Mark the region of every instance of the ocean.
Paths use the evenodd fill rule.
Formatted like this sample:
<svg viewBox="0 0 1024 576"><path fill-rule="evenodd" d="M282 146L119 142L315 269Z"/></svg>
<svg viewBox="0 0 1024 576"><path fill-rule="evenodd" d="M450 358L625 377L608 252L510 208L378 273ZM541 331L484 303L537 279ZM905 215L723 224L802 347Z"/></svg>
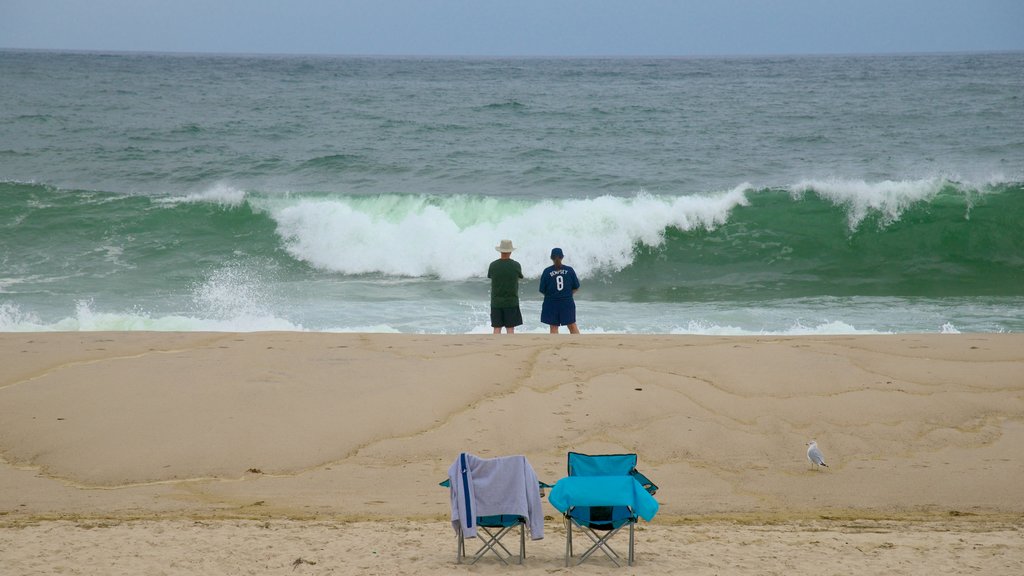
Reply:
<svg viewBox="0 0 1024 576"><path fill-rule="evenodd" d="M581 332L644 334L802 334L1020 332L1024 320L1024 54L585 59L393 58L71 53L0 50L0 332L116 330L387 332L445 334L490 333L487 269L500 239L512 239L526 276L520 285L525 332L540 332L538 278L552 247L561 247L583 283L576 299Z"/></svg>

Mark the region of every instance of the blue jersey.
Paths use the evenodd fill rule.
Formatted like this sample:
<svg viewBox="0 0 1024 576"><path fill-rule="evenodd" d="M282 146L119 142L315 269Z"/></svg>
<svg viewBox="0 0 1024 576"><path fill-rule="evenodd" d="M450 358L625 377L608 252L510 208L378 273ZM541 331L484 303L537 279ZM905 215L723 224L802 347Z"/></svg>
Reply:
<svg viewBox="0 0 1024 576"><path fill-rule="evenodd" d="M545 269L541 275L539 291L545 295L545 301L549 300L572 299L573 291L579 288L580 284L576 274L572 267L563 265L560 269L556 269L554 265Z"/></svg>

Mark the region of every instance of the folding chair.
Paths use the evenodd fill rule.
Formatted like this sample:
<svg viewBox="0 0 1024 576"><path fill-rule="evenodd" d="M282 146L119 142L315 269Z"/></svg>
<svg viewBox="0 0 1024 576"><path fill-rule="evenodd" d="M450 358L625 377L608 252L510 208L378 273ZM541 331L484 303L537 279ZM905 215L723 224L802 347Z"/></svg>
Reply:
<svg viewBox="0 0 1024 576"><path fill-rule="evenodd" d="M449 488L451 496L452 521L457 537L457 564L467 558L465 538L481 537L482 545L468 562L474 564L489 551L507 566L512 558L517 558L520 565L525 558L525 534L528 525L532 540L543 539L543 513L540 501L541 489L552 487L538 481L532 468L523 456L484 459L462 452L449 469L449 478L440 484ZM508 533L513 533L519 527L519 556L514 555L501 541Z"/></svg>
<svg viewBox="0 0 1024 576"><path fill-rule="evenodd" d="M548 500L563 512L567 530L566 553L566 566L570 566L570 560L573 556L573 528L575 527L591 540L591 545L579 558L577 564L581 564L600 550L618 567L621 557L610 545L611 538L628 525L629 537L627 563L632 566L634 559L634 528L639 515L650 521L659 507L653 497L659 488L636 469L637 454L592 455L570 452L568 456L568 478L557 483Z"/></svg>

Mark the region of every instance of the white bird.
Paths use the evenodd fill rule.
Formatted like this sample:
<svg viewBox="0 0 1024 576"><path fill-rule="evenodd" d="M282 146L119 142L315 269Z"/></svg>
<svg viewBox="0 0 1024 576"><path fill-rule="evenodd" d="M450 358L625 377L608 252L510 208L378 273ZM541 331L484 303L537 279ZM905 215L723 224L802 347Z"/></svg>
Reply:
<svg viewBox="0 0 1024 576"><path fill-rule="evenodd" d="M807 453L807 457L816 470L820 466L828 467L824 460L823 454L818 447L815 440L812 440L807 443L808 448Z"/></svg>

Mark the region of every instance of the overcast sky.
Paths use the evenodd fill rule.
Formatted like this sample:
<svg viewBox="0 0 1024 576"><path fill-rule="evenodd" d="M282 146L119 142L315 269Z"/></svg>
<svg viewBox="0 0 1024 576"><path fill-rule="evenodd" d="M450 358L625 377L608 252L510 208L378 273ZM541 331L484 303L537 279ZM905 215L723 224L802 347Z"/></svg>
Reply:
<svg viewBox="0 0 1024 576"><path fill-rule="evenodd" d="M653 56L1014 51L1024 50L1024 0L396 0L0 0L0 48L126 51L374 55L564 56L643 55Z"/></svg>

